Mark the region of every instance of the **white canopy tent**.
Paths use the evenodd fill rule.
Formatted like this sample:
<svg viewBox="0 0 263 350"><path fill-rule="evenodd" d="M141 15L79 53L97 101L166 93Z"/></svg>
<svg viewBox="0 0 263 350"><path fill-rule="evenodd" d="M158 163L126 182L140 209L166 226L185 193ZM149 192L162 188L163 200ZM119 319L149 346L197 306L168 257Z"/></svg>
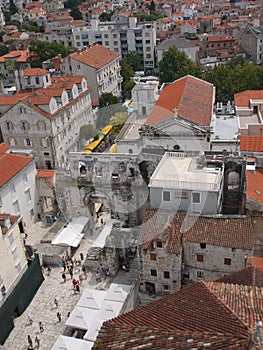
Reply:
<svg viewBox="0 0 263 350"><path fill-rule="evenodd" d="M111 219L107 221L104 227L95 241L92 246L92 247L96 247L103 248L105 245L106 238L108 237L111 232L114 223L120 223L120 221L115 219Z"/></svg>
<svg viewBox="0 0 263 350"><path fill-rule="evenodd" d="M98 310L76 306L71 313L65 324L67 326L68 326L79 329L86 330L90 327L91 324L93 319L97 316Z"/></svg>
<svg viewBox="0 0 263 350"><path fill-rule="evenodd" d="M103 303L106 293L105 291L86 289L85 289L82 294L77 304L78 307L88 308L98 310L100 309Z"/></svg>
<svg viewBox="0 0 263 350"><path fill-rule="evenodd" d="M52 242L53 245L61 245L74 247L78 247L79 244L84 235L82 232L89 221L89 217L83 217L79 216L81 217L73 218L72 220L63 230L58 233L58 234Z"/></svg>
<svg viewBox="0 0 263 350"><path fill-rule="evenodd" d="M73 338L74 337L69 337L62 335L60 335L57 339L51 350L91 350L94 343L92 342L81 339Z"/></svg>
<svg viewBox="0 0 263 350"><path fill-rule="evenodd" d="M106 295L105 300L110 301L124 302L126 299L130 291L130 287L129 285L119 284L112 283L110 286L109 290L108 290Z"/></svg>

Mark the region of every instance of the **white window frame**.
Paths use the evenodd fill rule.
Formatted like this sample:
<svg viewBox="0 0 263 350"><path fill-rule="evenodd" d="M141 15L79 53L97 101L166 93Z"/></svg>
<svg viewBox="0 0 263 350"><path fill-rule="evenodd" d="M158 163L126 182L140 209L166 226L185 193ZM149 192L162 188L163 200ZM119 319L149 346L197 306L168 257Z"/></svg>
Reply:
<svg viewBox="0 0 263 350"><path fill-rule="evenodd" d="M30 203L32 201L32 197L30 192L30 188L28 188L25 190L25 194L27 202L28 203Z"/></svg>
<svg viewBox="0 0 263 350"><path fill-rule="evenodd" d="M201 192L192 192L191 198L191 202L194 204L200 204L201 202ZM198 202L194 201L194 195L195 195L198 194L199 196L199 201Z"/></svg>
<svg viewBox="0 0 263 350"><path fill-rule="evenodd" d="M171 191L163 190L162 193L162 201L165 202L171 202ZM165 200L164 197L165 193L166 194L169 193L169 200Z"/></svg>

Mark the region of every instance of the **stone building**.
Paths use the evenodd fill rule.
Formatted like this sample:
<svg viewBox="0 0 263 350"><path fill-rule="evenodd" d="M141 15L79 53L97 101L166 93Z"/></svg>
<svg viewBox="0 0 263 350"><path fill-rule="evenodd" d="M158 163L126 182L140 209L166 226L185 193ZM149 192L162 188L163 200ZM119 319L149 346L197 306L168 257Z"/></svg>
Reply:
<svg viewBox="0 0 263 350"><path fill-rule="evenodd" d="M190 282L198 280L212 280L239 270L245 267L247 257L253 254L253 233L251 217L241 216L232 217L219 215L201 216L178 211L149 209L145 211L144 219L138 235L138 248L139 270L140 289L144 292L154 293L159 296L169 292L175 291L180 289L182 285L186 285Z"/></svg>
<svg viewBox="0 0 263 350"><path fill-rule="evenodd" d="M36 159L29 155L23 154L15 154L15 152L11 152L10 148L6 144L2 143L0 146L0 208L2 212L4 212L19 216L17 223L22 234L33 224L40 209L37 205L38 199L38 195L36 189L35 179L36 175Z"/></svg>
<svg viewBox="0 0 263 350"><path fill-rule="evenodd" d="M262 46L263 46L262 40L263 38L263 29L262 22L260 26L250 26L244 29L241 33L240 45L244 50L246 53L247 58L256 64L262 64L263 62Z"/></svg>
<svg viewBox="0 0 263 350"><path fill-rule="evenodd" d="M19 86L24 89L12 96L2 96L0 99L0 110L2 114L0 120L0 124L4 141L13 149L22 149L33 150L33 154L38 158L37 163L37 167L46 169L57 168L68 168L68 156L69 152L78 150L79 131L81 126L86 124L93 123L93 118L91 102L90 89L87 84L87 80L82 76L68 76L51 78L49 72L41 69L27 69L22 73L18 75Z"/></svg>
<svg viewBox="0 0 263 350"><path fill-rule="evenodd" d="M55 68L60 69L63 74L68 74L73 76L77 75L81 75L86 78L91 89L91 97L93 105L98 105L99 97L104 93L111 93L116 96L120 96L122 78L120 74L120 55L98 44L94 44L94 45L80 49L79 51L70 53L67 57L63 58L60 56L53 60Z"/></svg>

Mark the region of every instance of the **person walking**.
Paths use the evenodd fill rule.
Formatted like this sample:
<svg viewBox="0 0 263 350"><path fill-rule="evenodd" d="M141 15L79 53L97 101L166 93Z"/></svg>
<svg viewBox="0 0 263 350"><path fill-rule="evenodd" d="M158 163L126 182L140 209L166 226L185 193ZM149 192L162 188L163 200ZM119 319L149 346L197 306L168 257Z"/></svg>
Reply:
<svg viewBox="0 0 263 350"><path fill-rule="evenodd" d="M57 298L54 299L54 303L56 307L57 309L58 307L58 302Z"/></svg>
<svg viewBox="0 0 263 350"><path fill-rule="evenodd" d="M39 331L42 333L44 330L42 323L43 322L39 322Z"/></svg>
<svg viewBox="0 0 263 350"><path fill-rule="evenodd" d="M33 320L30 314L29 313L28 318L29 325L32 325L33 321Z"/></svg>
<svg viewBox="0 0 263 350"><path fill-rule="evenodd" d="M80 258L82 262L84 260L84 256L83 253L80 253Z"/></svg>
<svg viewBox="0 0 263 350"><path fill-rule="evenodd" d="M40 340L37 336L37 334L35 338L35 343L37 347L38 349L40 345Z"/></svg>
<svg viewBox="0 0 263 350"><path fill-rule="evenodd" d="M57 313L57 317L59 322L61 322L61 315L58 311Z"/></svg>
<svg viewBox="0 0 263 350"><path fill-rule="evenodd" d="M33 343L32 339L30 335L28 335L27 338L28 338L28 342L29 346L33 347Z"/></svg>
<svg viewBox="0 0 263 350"><path fill-rule="evenodd" d="M65 273L62 273L62 277L64 281L65 284L66 281L66 277Z"/></svg>
<svg viewBox="0 0 263 350"><path fill-rule="evenodd" d="M99 282L101 282L100 272L97 271L96 274L96 280L97 284Z"/></svg>

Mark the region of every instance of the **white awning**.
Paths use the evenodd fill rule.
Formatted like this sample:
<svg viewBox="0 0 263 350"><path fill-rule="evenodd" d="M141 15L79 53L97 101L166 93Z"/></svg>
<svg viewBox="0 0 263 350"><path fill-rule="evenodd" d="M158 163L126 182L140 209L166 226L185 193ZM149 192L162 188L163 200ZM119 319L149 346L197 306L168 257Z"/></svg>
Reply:
<svg viewBox="0 0 263 350"><path fill-rule="evenodd" d="M78 350L91 350L94 343L90 341L85 340L71 337L63 336L65 335L60 335L57 339L51 350L73 350L71 349Z"/></svg>
<svg viewBox="0 0 263 350"><path fill-rule="evenodd" d="M120 221L115 219L111 219L107 221L104 227L99 235L93 244L92 247L98 247L102 248L105 246L105 242L107 238L111 232L112 228L114 223L120 223Z"/></svg>
<svg viewBox="0 0 263 350"><path fill-rule="evenodd" d="M62 245L66 246L77 247L80 243L80 242L84 235L84 233L81 233L89 221L89 217L83 217L79 216L81 217L73 218L71 222L69 222L68 226L58 233L58 234L52 242L53 245Z"/></svg>

